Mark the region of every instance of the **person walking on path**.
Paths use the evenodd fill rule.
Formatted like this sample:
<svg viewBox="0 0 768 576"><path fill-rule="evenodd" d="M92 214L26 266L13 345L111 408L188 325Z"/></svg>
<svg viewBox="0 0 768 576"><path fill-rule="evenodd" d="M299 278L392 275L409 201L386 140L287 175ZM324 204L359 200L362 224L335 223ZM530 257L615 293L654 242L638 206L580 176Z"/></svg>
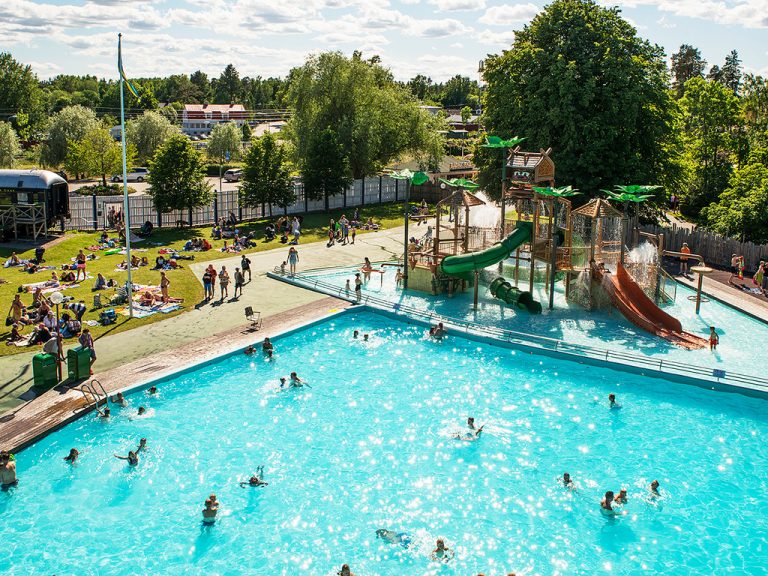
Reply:
<svg viewBox="0 0 768 576"><path fill-rule="evenodd" d="M85 327L83 330L78 340L82 348L86 348L90 350L90 374L93 375L93 371L92 367L97 358L94 346L94 342L91 334L89 328Z"/></svg>
<svg viewBox="0 0 768 576"><path fill-rule="evenodd" d="M289 250L288 256L288 260L290 269L290 274L291 276L295 275L296 271L296 265L299 260L299 256L298 252L295 247L291 246Z"/></svg>
<svg viewBox="0 0 768 576"><path fill-rule="evenodd" d="M225 297L228 297L228 286L230 278L225 266L222 267L218 275L219 277L221 297L221 301L223 301Z"/></svg>
<svg viewBox="0 0 768 576"><path fill-rule="evenodd" d="M243 276L247 273L248 277L248 282L251 283L251 270L250 266L251 262L249 258L243 253L241 260L241 265Z"/></svg>
<svg viewBox="0 0 768 576"><path fill-rule="evenodd" d="M234 291L233 298L238 299L238 289L241 297L242 293L244 282L245 284L245 279L243 274L240 269L236 267L234 275Z"/></svg>
<svg viewBox="0 0 768 576"><path fill-rule="evenodd" d="M170 280L167 277L165 271L161 271L160 285L162 297L162 302L165 303L169 302L170 298L169 293Z"/></svg>
<svg viewBox="0 0 768 576"><path fill-rule="evenodd" d="M210 300L213 296L213 292L212 277L210 271L210 267L205 269L203 274L202 279L204 287L204 296L205 300Z"/></svg>

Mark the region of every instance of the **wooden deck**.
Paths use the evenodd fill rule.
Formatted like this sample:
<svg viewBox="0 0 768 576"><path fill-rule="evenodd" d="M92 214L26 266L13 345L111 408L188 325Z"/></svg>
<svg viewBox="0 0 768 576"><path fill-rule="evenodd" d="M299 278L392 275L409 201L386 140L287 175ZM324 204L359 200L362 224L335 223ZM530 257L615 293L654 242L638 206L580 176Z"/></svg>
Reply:
<svg viewBox="0 0 768 576"><path fill-rule="evenodd" d="M203 362L262 340L266 336L273 337L351 306L347 302L328 297L263 319L262 329L257 332L250 329L248 324L198 340L181 347L167 350L95 375L109 395L126 388L145 384L196 363ZM6 414L0 420L0 449L16 452L28 446L48 434L91 411L79 389L79 383L75 385L60 385L21 407L17 411Z"/></svg>

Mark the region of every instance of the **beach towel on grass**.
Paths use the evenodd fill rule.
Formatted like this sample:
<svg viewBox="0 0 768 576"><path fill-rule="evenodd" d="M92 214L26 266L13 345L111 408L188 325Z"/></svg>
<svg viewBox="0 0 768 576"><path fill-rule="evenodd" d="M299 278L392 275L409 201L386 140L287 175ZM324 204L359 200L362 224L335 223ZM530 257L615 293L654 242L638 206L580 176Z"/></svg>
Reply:
<svg viewBox="0 0 768 576"><path fill-rule="evenodd" d="M30 334L23 336L21 339L11 343L13 345L19 347L25 347L29 345L29 342L31 338L31 334Z"/></svg>

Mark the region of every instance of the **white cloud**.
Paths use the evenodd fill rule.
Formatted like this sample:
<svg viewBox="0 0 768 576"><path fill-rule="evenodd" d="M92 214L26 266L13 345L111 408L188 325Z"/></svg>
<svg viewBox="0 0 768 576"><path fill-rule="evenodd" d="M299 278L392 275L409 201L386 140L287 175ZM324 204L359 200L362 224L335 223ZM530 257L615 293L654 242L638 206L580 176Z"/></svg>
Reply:
<svg viewBox="0 0 768 576"><path fill-rule="evenodd" d="M680 16L707 20L721 24L739 25L745 28L768 28L768 0L600 0L600 4L612 6L618 5L622 7L655 6L658 10Z"/></svg>
<svg viewBox="0 0 768 576"><path fill-rule="evenodd" d="M515 32L512 30L506 30L501 32L485 29L485 30L478 32L475 38L480 43L489 46L505 48L509 48L514 43L515 37Z"/></svg>
<svg viewBox="0 0 768 576"><path fill-rule="evenodd" d="M532 19L540 10L538 7L530 3L524 4L491 6L480 18L479 22L490 25L508 25L513 24L526 23Z"/></svg>
<svg viewBox="0 0 768 576"><path fill-rule="evenodd" d="M433 38L440 38L458 35L462 35L470 33L472 29L466 26L460 21L453 19L443 19L439 20L414 20L409 28L408 33L412 35Z"/></svg>
<svg viewBox="0 0 768 576"><path fill-rule="evenodd" d="M485 0L428 0L429 4L433 5L440 11L460 11L481 10L486 6Z"/></svg>

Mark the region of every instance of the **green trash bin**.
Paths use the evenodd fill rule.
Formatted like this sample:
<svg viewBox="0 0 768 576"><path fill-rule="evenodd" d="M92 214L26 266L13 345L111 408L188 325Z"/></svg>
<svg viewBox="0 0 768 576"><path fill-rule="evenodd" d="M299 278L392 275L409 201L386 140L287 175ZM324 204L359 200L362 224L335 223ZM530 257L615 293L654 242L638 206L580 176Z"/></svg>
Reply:
<svg viewBox="0 0 768 576"><path fill-rule="evenodd" d="M38 354L33 357L32 365L33 367L33 378L34 386L38 388L50 388L58 384L58 378L56 356L49 354Z"/></svg>
<svg viewBox="0 0 768 576"><path fill-rule="evenodd" d="M78 347L70 348L67 353L67 358L68 376L70 381L75 381L86 378L90 375L90 349L79 346Z"/></svg>

